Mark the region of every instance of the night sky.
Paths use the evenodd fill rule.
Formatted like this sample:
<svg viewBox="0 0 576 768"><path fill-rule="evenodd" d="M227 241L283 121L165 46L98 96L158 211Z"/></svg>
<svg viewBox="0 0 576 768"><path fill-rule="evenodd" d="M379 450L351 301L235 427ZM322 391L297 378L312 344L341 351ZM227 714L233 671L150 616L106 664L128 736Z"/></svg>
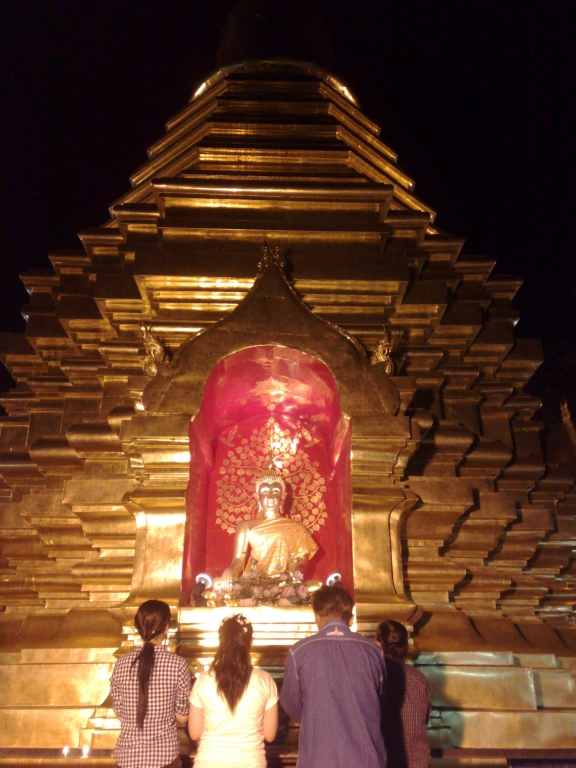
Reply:
<svg viewBox="0 0 576 768"><path fill-rule="evenodd" d="M365 113L382 127L381 139L399 153L399 164L416 182L416 194L438 212L436 223L444 231L466 237L465 253L483 254L497 260L497 272L525 279L516 303L521 313L517 336L543 338L546 362L530 387L545 399L544 418L550 422L559 417L558 402L566 396L576 415L576 328L573 296L576 286L574 218L576 171L576 3L571 0L317 0L317 4L330 28L336 55L336 74L354 90ZM47 253L57 248L80 248L76 232L105 222L109 205L129 188L128 176L146 160L146 148L164 133L164 122L185 105L191 93L215 67L219 33L235 0L2 0L0 33L2 57L1 102L2 211L0 305L0 331L25 330L19 307L27 298L17 276L26 270L49 267Z"/></svg>

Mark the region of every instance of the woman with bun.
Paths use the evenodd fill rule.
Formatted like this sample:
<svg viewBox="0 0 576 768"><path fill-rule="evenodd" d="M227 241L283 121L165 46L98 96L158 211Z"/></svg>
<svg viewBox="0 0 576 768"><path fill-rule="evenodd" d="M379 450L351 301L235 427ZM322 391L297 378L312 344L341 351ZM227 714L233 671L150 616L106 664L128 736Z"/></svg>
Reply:
<svg viewBox="0 0 576 768"><path fill-rule="evenodd" d="M189 733L192 739L200 741L194 764L196 768L266 768L264 741L272 742L276 734L278 723L278 693L273 679L267 672L252 666L250 654L253 632L251 623L240 614L224 619L219 629L219 646L210 670L198 676L190 697Z"/></svg>
<svg viewBox="0 0 576 768"><path fill-rule="evenodd" d="M143 646L126 653L116 663L111 680L111 692L114 710L121 723L121 730L115 753L118 768L181 768L177 722L184 724L188 720L189 698L192 680L185 660L161 646L167 637L170 620L170 608L164 601L150 600L140 605L135 618L135 626L143 641Z"/></svg>
<svg viewBox="0 0 576 768"><path fill-rule="evenodd" d="M408 649L408 632L401 623L391 620L385 620L378 626L376 640L382 647L385 657L387 679L385 699L382 708L382 728L387 754L387 768L428 768L430 756L427 724L430 716L430 694L427 679L422 673L405 662Z"/></svg>

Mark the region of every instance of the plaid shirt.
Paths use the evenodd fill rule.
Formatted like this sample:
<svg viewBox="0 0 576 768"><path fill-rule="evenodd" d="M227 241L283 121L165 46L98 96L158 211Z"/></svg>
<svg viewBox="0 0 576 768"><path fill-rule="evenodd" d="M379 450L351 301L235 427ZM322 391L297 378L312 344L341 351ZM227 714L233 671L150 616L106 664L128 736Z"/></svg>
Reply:
<svg viewBox="0 0 576 768"><path fill-rule="evenodd" d="M138 665L132 663L139 654L140 648L130 651L117 661L111 679L111 692L114 710L121 723L121 732L115 752L116 763L123 768L162 768L174 761L179 754L179 742L175 717L175 713L183 715L188 713L192 681L188 666L182 658L159 646L155 646L155 660L149 682L148 707L142 730L137 727L138 678L137 672Z"/></svg>
<svg viewBox="0 0 576 768"><path fill-rule="evenodd" d="M382 710L382 728L388 756L388 768L428 768L430 756L427 723L430 716L430 694L427 679L422 673L402 661L385 657L388 684L385 701Z"/></svg>

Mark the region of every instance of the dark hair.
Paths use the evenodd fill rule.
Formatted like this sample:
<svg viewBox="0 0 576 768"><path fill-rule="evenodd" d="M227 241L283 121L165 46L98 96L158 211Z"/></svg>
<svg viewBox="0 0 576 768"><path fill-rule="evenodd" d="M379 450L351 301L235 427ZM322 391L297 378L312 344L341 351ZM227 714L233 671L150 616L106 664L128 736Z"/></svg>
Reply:
<svg viewBox="0 0 576 768"><path fill-rule="evenodd" d="M354 602L352 598L338 582L331 586L323 586L314 593L312 603L313 609L316 614L322 617L337 617L349 622L353 615Z"/></svg>
<svg viewBox="0 0 576 768"><path fill-rule="evenodd" d="M218 693L224 696L231 712L233 714L247 687L251 677L252 667L250 654L253 632L251 623L240 613L223 620L219 629L219 646L212 665L216 680Z"/></svg>
<svg viewBox="0 0 576 768"><path fill-rule="evenodd" d="M140 605L135 618L135 625L137 630L144 642L142 649L132 663L138 665L137 671L139 684L137 710L137 726L142 730L148 707L148 696L149 680L154 666L155 654L154 644L150 641L167 630L171 617L169 604L159 600L149 600Z"/></svg>
<svg viewBox="0 0 576 768"><path fill-rule="evenodd" d="M382 646L385 655L390 656L396 659L405 659L408 649L408 633L404 625L399 622L392 620L385 620L380 623L377 629L376 639Z"/></svg>

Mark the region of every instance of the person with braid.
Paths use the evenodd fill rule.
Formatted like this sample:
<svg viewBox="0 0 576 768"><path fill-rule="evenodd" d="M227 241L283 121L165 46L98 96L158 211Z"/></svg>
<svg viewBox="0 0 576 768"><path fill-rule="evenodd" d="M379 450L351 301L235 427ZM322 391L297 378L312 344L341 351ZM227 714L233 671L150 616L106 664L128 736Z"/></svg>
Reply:
<svg viewBox="0 0 576 768"><path fill-rule="evenodd" d="M148 600L139 607L135 619L135 626L143 641L143 646L126 653L116 663L111 680L111 692L114 710L121 723L121 730L115 753L118 768L181 768L177 723L186 724L188 717L188 703L192 682L188 666L182 658L168 651L161 645L167 637L170 620L170 607L164 601Z"/></svg>
<svg viewBox="0 0 576 768"><path fill-rule="evenodd" d="M250 622L243 616L239 614L225 619L219 629L219 646L210 670L198 676L190 697L189 733L192 739L200 741L194 764L195 768L266 768L264 741L272 742L276 734L278 723L278 692L273 679L267 672L252 666L250 655L253 631Z"/></svg>
<svg viewBox="0 0 576 768"><path fill-rule="evenodd" d="M428 768L430 759L427 723L429 719L431 705L429 687L425 676L404 661L408 650L408 632L402 624L393 620L385 620L380 623L377 630L376 640L384 652L388 684L381 714L382 731L388 757L388 768Z"/></svg>

